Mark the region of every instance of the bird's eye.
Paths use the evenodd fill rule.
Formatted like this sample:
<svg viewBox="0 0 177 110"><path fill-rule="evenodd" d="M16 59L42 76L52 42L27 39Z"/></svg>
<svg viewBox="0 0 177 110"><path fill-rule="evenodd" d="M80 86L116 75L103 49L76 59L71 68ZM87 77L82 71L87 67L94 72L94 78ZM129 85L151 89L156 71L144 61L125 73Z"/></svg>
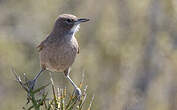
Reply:
<svg viewBox="0 0 177 110"><path fill-rule="evenodd" d="M67 19L66 21L67 23L71 23L72 21L72 19Z"/></svg>

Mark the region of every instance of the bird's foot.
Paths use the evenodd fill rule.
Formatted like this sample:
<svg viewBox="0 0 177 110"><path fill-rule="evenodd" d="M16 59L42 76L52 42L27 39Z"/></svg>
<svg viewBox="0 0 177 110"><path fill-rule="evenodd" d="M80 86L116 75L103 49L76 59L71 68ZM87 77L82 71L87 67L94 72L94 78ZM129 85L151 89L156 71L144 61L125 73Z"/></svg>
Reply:
<svg viewBox="0 0 177 110"><path fill-rule="evenodd" d="M29 99L30 95L30 91L32 91L34 87L35 83L35 80L28 80L28 79L24 73L24 75L25 81L23 82L20 77L21 76L18 76L16 72L13 70L13 72L15 76L17 81L27 93L27 97L28 95L27 100L27 104L31 101Z"/></svg>
<svg viewBox="0 0 177 110"><path fill-rule="evenodd" d="M76 97L80 100L82 93L80 89L79 88L75 88L75 93Z"/></svg>
<svg viewBox="0 0 177 110"><path fill-rule="evenodd" d="M36 82L35 80L30 80L26 82L26 84L29 90L33 90Z"/></svg>

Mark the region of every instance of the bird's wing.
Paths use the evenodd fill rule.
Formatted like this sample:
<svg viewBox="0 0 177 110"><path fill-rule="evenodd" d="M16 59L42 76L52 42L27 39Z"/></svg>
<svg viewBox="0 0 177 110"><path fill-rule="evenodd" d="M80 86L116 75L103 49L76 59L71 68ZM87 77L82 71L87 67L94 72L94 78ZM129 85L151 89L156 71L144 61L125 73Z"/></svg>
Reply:
<svg viewBox="0 0 177 110"><path fill-rule="evenodd" d="M37 48L39 52L44 48L44 42L42 42L35 48Z"/></svg>
<svg viewBox="0 0 177 110"><path fill-rule="evenodd" d="M38 53L39 52L44 48L46 47L46 43L50 40L50 34L48 34L46 38L45 37L45 41L44 39L36 48L38 49Z"/></svg>
<svg viewBox="0 0 177 110"><path fill-rule="evenodd" d="M39 52L45 47L47 40L49 36L48 34L46 38L46 39L41 42L36 48L37 48Z"/></svg>

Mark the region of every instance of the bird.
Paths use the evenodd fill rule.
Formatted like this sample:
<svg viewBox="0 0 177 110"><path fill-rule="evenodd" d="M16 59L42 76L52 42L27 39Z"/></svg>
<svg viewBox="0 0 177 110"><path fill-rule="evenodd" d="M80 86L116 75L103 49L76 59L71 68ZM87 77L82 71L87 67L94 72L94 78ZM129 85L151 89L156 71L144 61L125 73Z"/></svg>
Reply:
<svg viewBox="0 0 177 110"><path fill-rule="evenodd" d="M39 52L39 56L41 68L40 72L34 77L34 79L29 81L30 88L33 89L37 80L41 73L47 70L54 72L63 72L65 77L69 80L70 83L74 86L75 90L75 94L79 97L80 97L82 93L78 86L74 83L70 77L70 69L75 60L76 57L79 52L79 46L77 41L75 37L75 33L79 31L80 25L81 23L89 21L89 19L87 18L79 18L74 15L70 14L62 14L58 16L55 22L54 26L52 30L47 36L37 47L37 48Z"/></svg>

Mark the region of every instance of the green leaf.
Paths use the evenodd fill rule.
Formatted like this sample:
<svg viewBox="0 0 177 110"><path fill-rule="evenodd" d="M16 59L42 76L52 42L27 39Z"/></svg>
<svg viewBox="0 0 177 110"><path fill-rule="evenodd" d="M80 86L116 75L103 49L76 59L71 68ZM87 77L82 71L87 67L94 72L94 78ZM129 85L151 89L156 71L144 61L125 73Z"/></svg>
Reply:
<svg viewBox="0 0 177 110"><path fill-rule="evenodd" d="M47 93L43 95L42 99L39 103L38 106L41 106L44 101L46 98L48 94L49 93Z"/></svg>
<svg viewBox="0 0 177 110"><path fill-rule="evenodd" d="M34 94L47 87L50 83L49 83L45 85L40 87L37 89L31 92L35 93Z"/></svg>

